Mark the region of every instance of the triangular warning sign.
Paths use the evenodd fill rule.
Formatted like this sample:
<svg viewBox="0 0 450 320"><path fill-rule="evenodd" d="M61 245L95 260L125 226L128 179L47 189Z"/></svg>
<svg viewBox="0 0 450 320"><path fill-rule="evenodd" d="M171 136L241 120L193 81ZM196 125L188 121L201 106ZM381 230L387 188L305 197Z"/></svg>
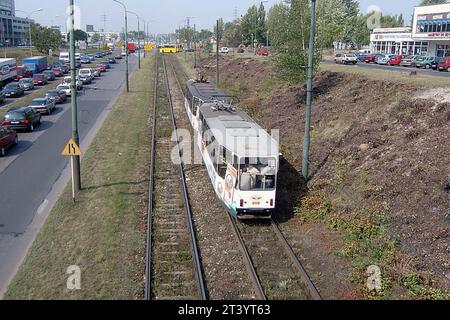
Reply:
<svg viewBox="0 0 450 320"><path fill-rule="evenodd" d="M61 155L66 156L81 156L81 151L79 147L76 142L72 139L71 138L61 153Z"/></svg>

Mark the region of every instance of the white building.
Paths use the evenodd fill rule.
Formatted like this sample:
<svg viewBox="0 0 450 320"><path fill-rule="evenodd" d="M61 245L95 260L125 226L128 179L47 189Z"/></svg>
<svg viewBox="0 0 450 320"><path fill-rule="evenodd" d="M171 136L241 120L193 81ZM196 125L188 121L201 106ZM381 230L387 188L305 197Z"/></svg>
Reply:
<svg viewBox="0 0 450 320"><path fill-rule="evenodd" d="M424 55L444 57L445 56L450 56L450 3L438 5L420 6L414 8L413 23L413 27L387 28L374 29L370 37L371 43L371 51L378 53L387 53L409 55Z"/></svg>

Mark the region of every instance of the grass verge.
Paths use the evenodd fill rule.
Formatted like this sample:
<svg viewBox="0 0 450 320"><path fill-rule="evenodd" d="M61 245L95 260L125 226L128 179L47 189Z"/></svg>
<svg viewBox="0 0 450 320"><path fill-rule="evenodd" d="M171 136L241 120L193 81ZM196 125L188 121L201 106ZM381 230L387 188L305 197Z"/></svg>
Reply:
<svg viewBox="0 0 450 320"><path fill-rule="evenodd" d="M152 81L153 59L148 58L143 61L142 68L134 74L130 81L132 92L128 94L122 93L82 160L82 176L84 189L78 194L76 205L71 202L71 189L69 184L51 212L45 224L39 233L26 258L5 294L5 299L137 299L143 296L143 276L145 264L146 223L150 146L150 133L149 122ZM70 275L66 274L67 268L74 265L81 269L81 290L67 290L67 282Z"/></svg>

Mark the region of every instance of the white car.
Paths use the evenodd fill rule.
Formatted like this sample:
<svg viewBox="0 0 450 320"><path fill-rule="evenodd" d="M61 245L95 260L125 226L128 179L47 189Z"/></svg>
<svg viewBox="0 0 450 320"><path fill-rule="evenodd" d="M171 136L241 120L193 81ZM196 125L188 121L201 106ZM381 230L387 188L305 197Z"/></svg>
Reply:
<svg viewBox="0 0 450 320"><path fill-rule="evenodd" d="M82 80L81 82L77 76L76 79L77 90L81 90L83 87L83 85ZM64 78L63 83L64 84L69 85L70 87L71 82L71 78L72 77L68 76Z"/></svg>
<svg viewBox="0 0 450 320"><path fill-rule="evenodd" d="M126 56L126 51L124 50L122 50L122 56Z"/></svg>
<svg viewBox="0 0 450 320"><path fill-rule="evenodd" d="M89 77L92 81L94 77L94 75L91 69L89 68L82 68L84 69L80 69L78 75L80 75L78 76L82 78L85 77Z"/></svg>
<svg viewBox="0 0 450 320"><path fill-rule="evenodd" d="M71 90L70 85L65 84L61 84L56 87L56 90L65 92L67 96L71 96Z"/></svg>
<svg viewBox="0 0 450 320"><path fill-rule="evenodd" d="M219 52L221 53L228 54L230 51L228 47L223 47L221 48L220 48Z"/></svg>

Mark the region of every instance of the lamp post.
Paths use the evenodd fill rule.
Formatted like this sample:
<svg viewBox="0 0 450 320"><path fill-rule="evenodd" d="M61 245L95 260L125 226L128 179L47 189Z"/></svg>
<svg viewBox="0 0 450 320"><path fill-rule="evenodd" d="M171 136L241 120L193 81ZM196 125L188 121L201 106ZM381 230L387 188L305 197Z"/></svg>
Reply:
<svg viewBox="0 0 450 320"><path fill-rule="evenodd" d="M29 13L26 12L21 10L14 10L17 12L21 12L26 14L28 22L29 36L30 53L30 57L33 56L32 45L32 39L31 26L31 22L30 18L33 14L38 12L42 12L43 10L41 7L40 9L33 11Z"/></svg>
<svg viewBox="0 0 450 320"><path fill-rule="evenodd" d="M125 42L126 62L126 82L127 92L130 92L129 79L129 59L128 54L129 56L128 47L128 22L127 9L125 5L121 2L117 0L112 0L115 2L123 6L125 14Z"/></svg>
<svg viewBox="0 0 450 320"><path fill-rule="evenodd" d="M145 48L147 40L147 33L146 31L147 21L143 19L142 20L144 24L144 32L143 30L144 36L143 42L144 52L144 58L146 58L146 53Z"/></svg>
<svg viewBox="0 0 450 320"><path fill-rule="evenodd" d="M304 140L303 154L302 169L302 175L306 183L309 178L309 161L310 141L311 119L312 106L313 90L313 74L315 46L316 26L316 0L311 0L311 23L309 45L308 71L307 74L307 90L306 113L305 131Z"/></svg>
<svg viewBox="0 0 450 320"><path fill-rule="evenodd" d="M127 12L136 16L138 21L138 66L139 70L141 68L141 64L140 41L140 18L138 14L134 12L130 11L127 11Z"/></svg>

